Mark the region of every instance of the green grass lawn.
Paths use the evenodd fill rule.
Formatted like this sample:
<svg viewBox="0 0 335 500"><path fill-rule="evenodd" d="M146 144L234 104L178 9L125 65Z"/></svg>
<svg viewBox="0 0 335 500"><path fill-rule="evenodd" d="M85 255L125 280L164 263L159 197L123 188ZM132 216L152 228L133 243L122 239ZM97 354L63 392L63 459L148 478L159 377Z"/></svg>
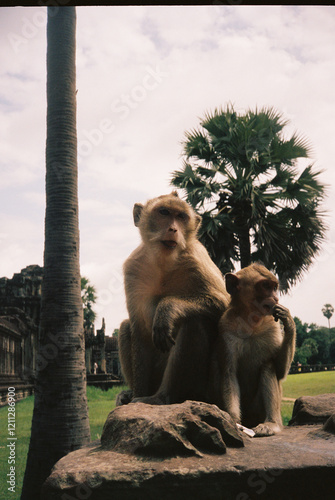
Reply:
<svg viewBox="0 0 335 500"><path fill-rule="evenodd" d="M119 386L105 391L92 387L87 387L87 393L91 436L91 440L94 441L100 439L103 427L103 426L110 411L115 408L115 399L117 394L122 390L127 389L127 387L121 387Z"/></svg>
<svg viewBox="0 0 335 500"><path fill-rule="evenodd" d="M8 429L8 407L4 407L0 409L0 492L0 498L6 500L18 500L20 496L29 444L31 428L31 421L33 409L33 395L24 400L16 403L15 433L17 438L15 451L16 455L15 459L16 485L16 493L8 492L7 475L9 472L8 456L9 456L7 445Z"/></svg>
<svg viewBox="0 0 335 500"><path fill-rule="evenodd" d="M33 396L31 396L16 404L16 434L17 438L16 447L16 481L17 485L15 493L8 492L7 488L8 456L7 439L8 433L7 414L8 408L4 407L0 409L0 498L6 500L19 500L20 498L24 472L29 444L33 406ZM335 392L335 372L318 372L312 373L289 375L283 385L283 397L295 399L300 396ZM103 426L108 414L115 406L115 398L117 393L125 387L118 387L105 391L92 387L88 387L87 391L91 436L92 441L100 438L102 432ZM285 426L291 418L293 406L293 401L283 401L282 406L282 415Z"/></svg>
<svg viewBox="0 0 335 500"><path fill-rule="evenodd" d="M335 371L330 371L328 372L318 372L297 374L289 375L283 384L283 398L295 399L301 396L310 396L327 393L335 393ZM281 411L284 425L287 425L290 419L291 419L294 402L283 401L282 404Z"/></svg>
<svg viewBox="0 0 335 500"><path fill-rule="evenodd" d="M295 398L306 395L314 395L326 393L335 393L335 371L327 371L325 372L318 372L297 374L289 375L283 384L283 398Z"/></svg>

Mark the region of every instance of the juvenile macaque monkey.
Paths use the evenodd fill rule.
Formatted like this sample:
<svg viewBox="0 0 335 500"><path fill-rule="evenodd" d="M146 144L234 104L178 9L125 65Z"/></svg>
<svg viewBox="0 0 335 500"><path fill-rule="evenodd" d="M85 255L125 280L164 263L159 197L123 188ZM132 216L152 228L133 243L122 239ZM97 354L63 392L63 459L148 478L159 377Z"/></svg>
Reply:
<svg viewBox="0 0 335 500"><path fill-rule="evenodd" d="M213 402L232 416L235 421L253 429L257 436L269 436L281 431L282 425L280 408L281 404L281 380L287 376L293 357L295 348L295 324L288 309L278 304L278 281L272 273L260 264L253 264L233 274L229 273L225 276L227 292L231 295L230 305L219 322L219 335L215 351L217 352L216 367L220 371L218 391ZM282 322L283 330L278 321Z"/></svg>
<svg viewBox="0 0 335 500"><path fill-rule="evenodd" d="M124 263L125 290L129 319L121 324L119 336L119 346L122 371L131 390L134 398L140 398L144 402L156 404L165 404L181 402L187 399L201 400L205 398L212 345L217 335L217 323L228 303L229 299L221 273L212 261L203 245L196 238L201 219L188 204L179 198L177 192L147 201L145 205L135 204L133 212L135 226L139 227L142 242Z"/></svg>

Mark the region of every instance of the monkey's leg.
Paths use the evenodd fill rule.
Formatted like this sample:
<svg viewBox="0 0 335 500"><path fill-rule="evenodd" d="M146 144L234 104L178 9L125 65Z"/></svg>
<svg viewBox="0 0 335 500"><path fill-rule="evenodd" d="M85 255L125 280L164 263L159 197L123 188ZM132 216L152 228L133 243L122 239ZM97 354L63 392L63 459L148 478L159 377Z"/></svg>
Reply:
<svg viewBox="0 0 335 500"><path fill-rule="evenodd" d="M281 387L276 375L274 366L271 364L263 369L260 382L260 393L265 411L265 421L253 428L256 437L268 436L276 434L282 430L281 405Z"/></svg>
<svg viewBox="0 0 335 500"><path fill-rule="evenodd" d="M157 385L155 387L154 372L153 368L154 362L154 348L151 342L149 342L144 338L138 335L139 336L133 338L132 347L133 371L133 386L132 386L134 398L149 396L153 394Z"/></svg>
<svg viewBox="0 0 335 500"><path fill-rule="evenodd" d="M133 392L134 397L145 396L151 395L159 385L160 381L154 387L153 374L153 361L154 357L153 352L154 348L151 341L145 333L144 329L136 325L132 326L129 320L124 320L120 326L119 339L119 349L121 366L122 372L130 388Z"/></svg>
<svg viewBox="0 0 335 500"><path fill-rule="evenodd" d="M186 319L180 327L176 337L176 343L171 349L162 382L155 396L158 400L162 401L166 404L179 403L188 399L193 400L206 401L206 395L208 383L210 356L213 342L211 338L216 327L206 318L196 318Z"/></svg>
<svg viewBox="0 0 335 500"><path fill-rule="evenodd" d="M220 406L220 408L229 413L236 423L241 423L240 395L240 389L235 370L224 369L223 373L222 388L222 403Z"/></svg>

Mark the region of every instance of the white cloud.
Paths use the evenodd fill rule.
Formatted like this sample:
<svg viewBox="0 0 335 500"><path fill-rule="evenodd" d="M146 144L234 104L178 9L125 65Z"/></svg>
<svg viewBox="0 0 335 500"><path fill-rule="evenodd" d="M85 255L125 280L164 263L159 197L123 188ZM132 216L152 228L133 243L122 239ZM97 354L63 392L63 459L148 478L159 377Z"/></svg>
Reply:
<svg viewBox="0 0 335 500"><path fill-rule="evenodd" d="M29 218L25 217L24 212L19 215L12 215L2 208L0 216L0 225L1 229L0 242L0 277L4 276L11 278L14 273L31 264L37 264L42 265L43 249L43 221L38 219L34 221Z"/></svg>

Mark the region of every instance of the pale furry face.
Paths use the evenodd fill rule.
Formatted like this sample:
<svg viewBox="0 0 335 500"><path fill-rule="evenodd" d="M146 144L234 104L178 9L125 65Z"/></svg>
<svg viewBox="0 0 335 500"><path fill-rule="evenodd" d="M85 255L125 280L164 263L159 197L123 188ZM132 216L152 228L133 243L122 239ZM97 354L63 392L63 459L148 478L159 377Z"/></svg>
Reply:
<svg viewBox="0 0 335 500"><path fill-rule="evenodd" d="M169 195L164 195L149 201L144 206L137 203L134 207L134 221L136 226L138 226L144 243L168 256L173 253L177 253L185 249L190 238L195 238L201 219L186 202L180 199L177 195L173 193Z"/></svg>
<svg viewBox="0 0 335 500"><path fill-rule="evenodd" d="M235 274L227 273L226 280L227 291L231 294L233 302L243 304L246 309L254 309L262 316L272 315L273 307L279 302L278 293L278 280L270 271L260 264L254 264L242 269Z"/></svg>

